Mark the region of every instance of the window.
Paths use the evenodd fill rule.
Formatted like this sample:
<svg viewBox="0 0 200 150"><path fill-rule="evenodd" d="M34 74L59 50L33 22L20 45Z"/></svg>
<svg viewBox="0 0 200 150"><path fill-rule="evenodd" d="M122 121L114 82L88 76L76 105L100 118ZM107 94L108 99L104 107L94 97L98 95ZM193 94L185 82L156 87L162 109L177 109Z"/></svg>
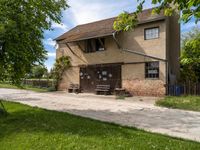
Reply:
<svg viewBox="0 0 200 150"><path fill-rule="evenodd" d="M101 51L105 50L105 45L104 47L105 43L105 39L103 38L98 38L100 39L95 39L96 43L96 51Z"/></svg>
<svg viewBox="0 0 200 150"><path fill-rule="evenodd" d="M159 38L159 28L157 27L153 28L151 28L145 29L145 36L144 34L145 40L147 40Z"/></svg>
<svg viewBox="0 0 200 150"><path fill-rule="evenodd" d="M85 51L86 53L90 53L95 52L95 48L94 41L93 39L88 39L87 41L86 39Z"/></svg>
<svg viewBox="0 0 200 150"><path fill-rule="evenodd" d="M102 51L105 50L105 45L104 47L105 43L105 39L104 38L101 38L97 39L89 39L85 41L86 45L85 46L85 51L86 53L90 53L98 51Z"/></svg>
<svg viewBox="0 0 200 150"><path fill-rule="evenodd" d="M147 62L145 65L145 77L148 78L159 78L159 62Z"/></svg>

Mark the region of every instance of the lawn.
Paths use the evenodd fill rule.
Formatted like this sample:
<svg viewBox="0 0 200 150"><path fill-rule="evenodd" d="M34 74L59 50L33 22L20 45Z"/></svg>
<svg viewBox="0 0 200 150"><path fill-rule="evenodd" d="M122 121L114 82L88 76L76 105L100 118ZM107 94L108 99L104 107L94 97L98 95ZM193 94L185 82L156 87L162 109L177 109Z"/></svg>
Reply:
<svg viewBox="0 0 200 150"><path fill-rule="evenodd" d="M86 149L87 150L113 150L111 149L118 150L116 149L125 150L133 149L140 150L150 150L154 149L167 150L171 149L174 150L195 150L200 149L200 143L179 139L166 136L158 134L149 133L144 131L133 128L124 127L116 125L93 120L71 115L65 113L45 110L37 108L34 108L16 103L4 102L5 106L10 114L6 117L4 116L0 116L0 150L19 150L23 149L40 150L56 149L57 150L61 149L82 150Z"/></svg>
<svg viewBox="0 0 200 150"><path fill-rule="evenodd" d="M29 90L37 92L48 92L54 90L51 88L41 88L37 87L27 86L23 85L25 86L19 86L21 87L17 86L7 83L0 83L0 88L16 89L20 89Z"/></svg>
<svg viewBox="0 0 200 150"><path fill-rule="evenodd" d="M167 107L170 108L174 108L188 110L196 111L200 111L200 96L182 96L180 97L167 97L162 100L157 101L156 104L159 106Z"/></svg>

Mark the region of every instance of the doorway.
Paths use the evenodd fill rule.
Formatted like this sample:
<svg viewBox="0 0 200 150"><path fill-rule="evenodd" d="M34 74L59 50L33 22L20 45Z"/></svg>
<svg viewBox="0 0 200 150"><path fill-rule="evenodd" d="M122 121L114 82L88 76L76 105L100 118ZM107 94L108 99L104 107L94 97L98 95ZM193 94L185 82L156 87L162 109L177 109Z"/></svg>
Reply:
<svg viewBox="0 0 200 150"><path fill-rule="evenodd" d="M95 93L96 86L99 85L110 85L111 89L111 91L114 91L115 88L121 88L121 65L117 64L110 64L108 65L94 65L80 68L80 85L83 92L90 93Z"/></svg>

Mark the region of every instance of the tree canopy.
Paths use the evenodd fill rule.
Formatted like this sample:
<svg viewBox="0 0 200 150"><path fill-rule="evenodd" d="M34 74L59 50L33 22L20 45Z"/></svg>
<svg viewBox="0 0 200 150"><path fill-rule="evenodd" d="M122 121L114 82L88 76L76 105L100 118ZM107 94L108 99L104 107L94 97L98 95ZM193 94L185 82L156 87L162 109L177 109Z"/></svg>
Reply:
<svg viewBox="0 0 200 150"><path fill-rule="evenodd" d="M27 77L29 78L33 78L40 79L45 76L47 76L48 72L47 68L45 66L41 65L35 65L37 66L33 66L30 73L28 73Z"/></svg>
<svg viewBox="0 0 200 150"><path fill-rule="evenodd" d="M181 20L186 23L193 18L195 19L196 23L199 21L200 21L200 0L151 0L152 4L157 5L158 5L157 7L153 9L152 13L160 13L161 10L164 10L164 14L167 16L171 16L172 15L174 11L181 11L182 13L180 20ZM143 8L143 6L146 0L137 0L138 4L139 3L137 8L135 12L130 14L127 12L120 14L114 24L114 29L117 31L127 31L135 27L137 23L138 15L138 14L142 12Z"/></svg>
<svg viewBox="0 0 200 150"><path fill-rule="evenodd" d="M182 69L181 67L182 78L187 81L188 80L193 81L195 82L200 81L200 29L198 28L194 28L193 30L183 35L182 45L181 58L181 63Z"/></svg>
<svg viewBox="0 0 200 150"><path fill-rule="evenodd" d="M66 4L66 0L0 0L0 43L2 50L0 47L0 80L9 79L13 81L13 83L19 83L20 79L28 72L30 72L31 67L36 63L42 64L46 57L46 51L44 47L42 42L43 38L43 34L45 30L50 30L52 22L61 23L61 13L62 9L65 9L69 6Z"/></svg>

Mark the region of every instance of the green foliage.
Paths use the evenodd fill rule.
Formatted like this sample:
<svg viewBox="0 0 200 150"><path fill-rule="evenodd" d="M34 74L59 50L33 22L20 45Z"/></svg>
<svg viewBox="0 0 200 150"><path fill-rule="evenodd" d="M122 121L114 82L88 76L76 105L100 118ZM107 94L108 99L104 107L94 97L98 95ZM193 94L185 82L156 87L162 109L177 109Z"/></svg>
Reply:
<svg viewBox="0 0 200 150"><path fill-rule="evenodd" d="M54 91L56 90L52 87L48 88L43 88L35 87L28 85L17 85L17 86L7 83L0 83L0 88L13 89L20 89L32 91L37 92L49 92Z"/></svg>
<svg viewBox="0 0 200 150"><path fill-rule="evenodd" d="M56 81L55 87L57 91L58 89L59 84L62 79L64 73L67 69L71 67L70 57L68 56L63 56L61 57L58 59L57 59L55 64L54 65L53 72L52 70L53 74L53 77Z"/></svg>
<svg viewBox="0 0 200 150"><path fill-rule="evenodd" d="M187 81L188 80L195 82L196 82L200 81L200 29L198 28L196 28L191 31L183 35L182 47L181 58L181 63L182 67L181 71L182 79Z"/></svg>
<svg viewBox="0 0 200 150"><path fill-rule="evenodd" d="M114 28L116 31L120 31L122 29L125 31L127 31L131 29L135 26L138 21L137 22L137 17L136 15L132 15L126 12L125 12L121 14L120 14L114 23Z"/></svg>
<svg viewBox="0 0 200 150"><path fill-rule="evenodd" d="M129 12L124 12L118 16L118 17L115 21L113 26L114 30L119 31L123 30L124 31L129 31L129 30L134 28L137 25L138 21L138 14L142 11L143 7L143 5L145 1L143 0L142 3L141 1L137 7L137 11L131 14L127 13Z"/></svg>
<svg viewBox="0 0 200 150"><path fill-rule="evenodd" d="M182 13L181 18L180 18L183 22L187 23L193 16L195 18L196 22L200 21L200 0L151 0L153 5L158 5L158 7L154 8L152 12L153 14L158 13L158 14L163 10L165 15L167 16L171 16L176 11L181 11ZM122 13L121 16L120 14L114 24L114 29L117 31L126 31L131 29L135 27L137 23L137 18L138 14L142 12L143 8L143 4L144 4L146 0L137 0L137 1L139 4L135 12L131 14L125 13L126 14Z"/></svg>
<svg viewBox="0 0 200 150"><path fill-rule="evenodd" d="M168 136L147 132L133 128L124 127L117 125L106 123L76 116L65 113L45 110L31 107L15 103L5 102L5 106L7 109L9 114L6 118L4 117L0 118L0 140L1 150L19 150L23 149L36 150L103 150L129 150L133 149L138 150L149 150L153 149L160 150L200 150L200 144L196 142L189 141L176 138L172 138Z"/></svg>
<svg viewBox="0 0 200 150"><path fill-rule="evenodd" d="M42 43L43 35L44 30L49 30L52 22L60 23L61 19L61 10L67 8L66 0L0 0L0 41L3 41L4 44L2 53L0 55L0 81L6 78L10 80L14 83L19 84L21 79L26 73L30 71L30 69L33 65L37 63L42 64L46 57L46 51Z"/></svg>
<svg viewBox="0 0 200 150"><path fill-rule="evenodd" d="M28 76L30 78L32 78L41 79L43 76L48 74L48 72L47 68L41 65L37 65L33 67L32 67L31 71Z"/></svg>
<svg viewBox="0 0 200 150"><path fill-rule="evenodd" d="M171 108L175 108L187 110L200 111L200 97L198 96L183 96L179 97L166 97L165 99L157 101L156 104L160 106Z"/></svg>

